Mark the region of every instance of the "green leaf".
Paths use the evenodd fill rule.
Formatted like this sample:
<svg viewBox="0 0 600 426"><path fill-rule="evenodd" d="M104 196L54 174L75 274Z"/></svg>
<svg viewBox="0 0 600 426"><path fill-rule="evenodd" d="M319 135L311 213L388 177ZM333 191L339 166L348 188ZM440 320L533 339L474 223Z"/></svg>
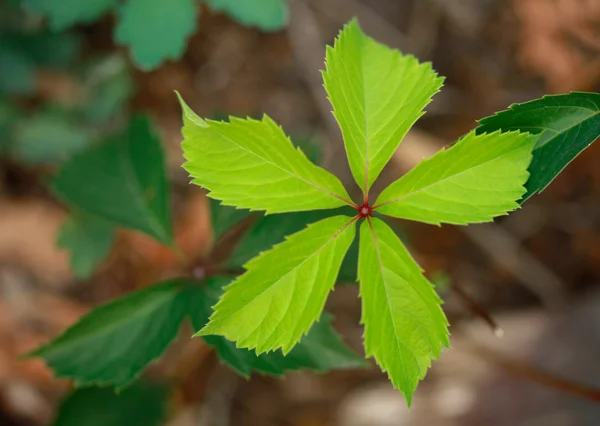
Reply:
<svg viewBox="0 0 600 426"><path fill-rule="evenodd" d="M246 264L247 271L229 286L217 305L208 325L200 331L197 335L222 335L229 340L235 340L238 347L256 349L258 354L280 348L287 354L320 316L327 296L333 287L343 258L355 235L355 227L351 218L344 216L335 216L315 223L301 231L288 237L286 241L263 253Z"/></svg>
<svg viewBox="0 0 600 426"><path fill-rule="evenodd" d="M0 94L28 95L34 92L36 83L35 76L35 65L32 59L25 55L21 52L10 47L0 45Z"/></svg>
<svg viewBox="0 0 600 426"><path fill-rule="evenodd" d="M314 138L305 137L303 138L293 138L294 145L304 152L308 159L315 164L319 165L322 163L322 159L323 155L322 148Z"/></svg>
<svg viewBox="0 0 600 426"><path fill-rule="evenodd" d="M381 220L374 218L363 222L360 230L359 277L362 302L362 322L365 326L365 347L367 356L374 356L382 371L387 372L394 386L402 392L409 405L419 380L424 377L432 359L437 359L443 346L449 346L447 320L440 306L441 301L432 286L422 274L421 270L392 229Z"/></svg>
<svg viewBox="0 0 600 426"><path fill-rule="evenodd" d="M242 1L236 0L207 0L207 3L214 12L224 12L240 23L246 26L254 26L266 31L276 31L285 27L289 18L288 0L246 0Z"/></svg>
<svg viewBox="0 0 600 426"><path fill-rule="evenodd" d="M105 58L96 63L87 70L84 83L88 93L85 105L83 105L83 112L86 119L93 124L98 125L102 124L112 119L120 119L127 116L124 109L134 92L134 83L130 74L128 65L124 58L120 55L116 55Z"/></svg>
<svg viewBox="0 0 600 426"><path fill-rule="evenodd" d="M165 407L167 399L167 389L161 386L137 383L116 394L111 388L98 388L94 387L74 390L61 404L52 426L155 426L161 423L166 413Z"/></svg>
<svg viewBox="0 0 600 426"><path fill-rule="evenodd" d="M80 53L82 45L82 40L80 36L73 32L66 32L57 34L46 31L35 32L37 33L15 34L2 35L0 42L3 46L8 46L20 52L28 57L38 66L46 68L59 69L71 66Z"/></svg>
<svg viewBox="0 0 600 426"><path fill-rule="evenodd" d="M83 1L79 0L24 0L24 4L32 10L48 17L50 26L54 31L59 31L79 23L90 23L98 19L109 11L117 4L117 0L87 0Z"/></svg>
<svg viewBox="0 0 600 426"><path fill-rule="evenodd" d="M568 94L546 96L540 99L520 104L511 105L509 110L500 112L493 116L480 120L480 127L476 128L477 133L492 132L497 130L508 131L519 130L541 135L533 151L533 158L529 167L530 176L525 185L527 191L520 202L523 202L536 193L543 191L550 183L571 161L600 136L600 93L589 93L575 92Z"/></svg>
<svg viewBox="0 0 600 426"><path fill-rule="evenodd" d="M14 138L12 149L12 156L20 162L31 164L40 164L64 161L73 155L81 152L90 146L94 140L94 135L74 119L74 117L59 111L46 111L23 119L16 123L13 134Z"/></svg>
<svg viewBox="0 0 600 426"><path fill-rule="evenodd" d="M71 268L77 278L82 279L89 278L96 268L98 264L104 260L108 255L115 239L115 228L109 223L96 217L88 215L75 213L62 226L57 242L58 247L63 249L69 251Z"/></svg>
<svg viewBox="0 0 600 426"><path fill-rule="evenodd" d="M227 262L227 266L234 268L242 266L259 253L270 249L275 245L284 241L286 236L297 232L303 229L311 223L332 216L342 214L351 214L355 211L348 207L332 210L312 211L308 212L290 213L263 216L256 220L253 224L242 237Z"/></svg>
<svg viewBox="0 0 600 426"><path fill-rule="evenodd" d="M234 207L220 205L219 200L211 199L209 201L210 205L211 221L214 241L218 241L224 234L251 214L248 210L241 210Z"/></svg>
<svg viewBox="0 0 600 426"><path fill-rule="evenodd" d="M58 377L73 378L78 386L99 385L111 385L120 389L137 377L146 366L161 355L177 334L180 324L187 312L188 302L185 292L178 291L183 285L175 280L146 288L99 307L83 317L63 334L48 344L36 350L28 356L42 357Z"/></svg>
<svg viewBox="0 0 600 426"><path fill-rule="evenodd" d="M7 152L12 142L14 123L17 122L20 117L21 113L14 104L0 99L0 157L7 155Z"/></svg>
<svg viewBox="0 0 600 426"><path fill-rule="evenodd" d="M227 261L227 266L231 268L241 267L260 252L268 250L275 245L285 240L286 236L301 230L310 223L338 214L351 214L355 211L349 207L332 210L277 214L264 216L255 221L242 237ZM346 283L356 282L356 273L358 254L358 240L354 240L351 245L342 263L338 277L338 281Z"/></svg>
<svg viewBox="0 0 600 426"><path fill-rule="evenodd" d="M0 94L4 93L20 95L31 95L36 89L36 79L35 75L36 67L61 68L69 65L79 52L81 44L79 38L74 34L53 34L45 32L26 34L12 33L0 35Z"/></svg>
<svg viewBox="0 0 600 426"><path fill-rule="evenodd" d="M96 215L120 225L144 232L165 244L172 244L172 227L163 151L158 138L151 127L149 121L142 117L136 117L131 122L128 129L125 133L70 159L62 168L54 180L53 187L60 197L73 206L83 211Z"/></svg>
<svg viewBox="0 0 600 426"><path fill-rule="evenodd" d="M350 203L349 197L340 181L332 174L310 162L302 152L295 148L279 126L265 115L262 120L231 118L229 123L201 119L181 100L184 116L183 135L185 139L182 144L186 161L184 167L193 178L193 182L211 191L209 197L222 200L224 205L232 205L253 210L264 210L268 213L275 213L335 208Z"/></svg>
<svg viewBox="0 0 600 426"><path fill-rule="evenodd" d="M357 271L359 248L359 239L354 239L347 252L342 263L338 277L338 281L341 283L357 283Z"/></svg>
<svg viewBox="0 0 600 426"><path fill-rule="evenodd" d="M358 368L364 368L367 364L362 357L344 345L340 337L330 325L333 318L330 314L324 313L320 322L315 323L307 334L285 357L280 349L267 354L256 355L255 351L242 348L237 348L235 343L227 340L221 336L204 336L204 340L216 350L220 359L237 372L248 377L253 372L281 376L287 371L296 371L302 369L309 369L319 372L323 372L335 369ZM212 278L204 281L201 285L193 287L194 292L190 296L190 315L194 329L199 330L205 326L212 311L211 305L215 304L222 293L221 287L231 280L228 278Z"/></svg>
<svg viewBox="0 0 600 426"><path fill-rule="evenodd" d="M405 175L386 188L380 195L375 204L378 212L395 217L439 225L440 223L465 224L491 221L494 217L505 214L519 207L518 201L525 192L524 185L529 175L527 169L532 157L531 152L538 137L525 133L514 132L502 133L498 132L480 135L470 132L456 144L423 161Z"/></svg>
<svg viewBox="0 0 600 426"><path fill-rule="evenodd" d="M140 68L144 70L153 70L166 60L177 60L183 55L187 43L186 39L196 30L197 10L194 0L127 0L119 11L119 19L115 32L115 41L129 46L135 63Z"/></svg>
<svg viewBox="0 0 600 426"><path fill-rule="evenodd" d="M423 113L423 109L442 86L443 79L438 77L429 63L421 64L414 57L380 44L363 34L356 20L346 25L336 40L333 48L327 46L326 69L323 75L326 90L334 109L334 114L342 131L349 162L355 180L365 194L379 175L408 131Z"/></svg>

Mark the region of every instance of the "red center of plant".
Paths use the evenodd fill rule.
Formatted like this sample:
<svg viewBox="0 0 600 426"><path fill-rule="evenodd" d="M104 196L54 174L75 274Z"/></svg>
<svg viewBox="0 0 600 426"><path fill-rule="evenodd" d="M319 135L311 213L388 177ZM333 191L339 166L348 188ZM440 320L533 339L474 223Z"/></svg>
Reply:
<svg viewBox="0 0 600 426"><path fill-rule="evenodd" d="M359 206L357 209L360 218L371 217L372 215L372 210L373 210L371 206L370 207L366 201L365 204L363 206Z"/></svg>

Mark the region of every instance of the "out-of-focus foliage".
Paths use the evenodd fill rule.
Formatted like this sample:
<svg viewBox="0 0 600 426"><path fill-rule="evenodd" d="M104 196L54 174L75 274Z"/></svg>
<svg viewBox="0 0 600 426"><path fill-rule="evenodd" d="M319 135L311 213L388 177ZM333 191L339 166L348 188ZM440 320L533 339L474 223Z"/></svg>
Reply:
<svg viewBox="0 0 600 426"><path fill-rule="evenodd" d="M148 70L157 69L165 60L179 60L185 51L188 38L196 31L201 2L193 0L128 0L121 2L114 0L21 0L25 8L46 17L51 31L61 31L78 24L89 24L112 12L116 15L117 22L114 34L115 41L129 47L133 61L141 69ZM288 18L288 0L204 0L205 5L215 13L225 13L243 25L255 27L265 31L278 31L286 25ZM11 58L8 51L6 60L13 70L25 70L31 68L24 58ZM21 74L21 79L12 86L14 90L30 90L31 77L26 74ZM3 51L0 49L0 66L3 62Z"/></svg>
<svg viewBox="0 0 600 426"><path fill-rule="evenodd" d="M76 389L62 401L53 425L54 426L154 426L160 423L165 415L168 387L153 385L140 382L116 394L111 388L90 388Z"/></svg>
<svg viewBox="0 0 600 426"><path fill-rule="evenodd" d="M116 224L142 231L166 244L172 244L172 229L169 194L165 171L164 156L160 140L146 118L142 117L135 117L124 132L112 138L108 141L74 157L63 166L53 181L53 188L62 199L72 206L110 221Z"/></svg>
<svg viewBox="0 0 600 426"><path fill-rule="evenodd" d="M148 70L156 68L165 60L176 60L182 56L186 47L186 39L196 30L196 6L194 0L128 0L118 11L119 20L115 32L115 41L129 46L132 58L139 68Z"/></svg>
<svg viewBox="0 0 600 426"><path fill-rule="evenodd" d="M189 298L185 292L185 283L177 281L164 282L131 294L95 309L55 340L31 353L31 355L43 358L53 370L57 377L73 378L77 385L84 386L96 385L101 386L111 385L117 388L123 387L137 377L147 364L159 357L175 337L180 325L188 310L188 302Z"/></svg>
<svg viewBox="0 0 600 426"><path fill-rule="evenodd" d="M115 228L108 222L102 219L86 214L80 213L74 213L63 225L56 244L61 248L70 252L70 259L71 269L77 278L84 279L92 275L96 267L108 254L113 244L115 237Z"/></svg>
<svg viewBox="0 0 600 426"><path fill-rule="evenodd" d="M247 0L243 1L235 0L206 0L211 9L217 12L223 12L242 24L248 26L254 26L266 31L274 31L279 30L286 25L288 18L288 0Z"/></svg>

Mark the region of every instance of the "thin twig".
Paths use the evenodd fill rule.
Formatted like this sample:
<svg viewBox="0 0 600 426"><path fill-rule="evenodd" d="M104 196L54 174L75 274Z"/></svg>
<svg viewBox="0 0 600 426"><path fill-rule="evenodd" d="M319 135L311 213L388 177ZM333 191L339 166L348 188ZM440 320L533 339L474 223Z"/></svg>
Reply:
<svg viewBox="0 0 600 426"><path fill-rule="evenodd" d="M469 353L476 353L484 360L494 364L517 377L521 377L546 387L554 389L561 392L588 399L600 404L600 389L568 379L559 376L526 362L515 360L497 351L472 342L469 342Z"/></svg>
<svg viewBox="0 0 600 426"><path fill-rule="evenodd" d="M503 329L498 324L488 311L482 306L456 282L452 282L450 285L450 289L454 292L471 313L480 318L487 324L488 324L497 337L501 337L504 333Z"/></svg>

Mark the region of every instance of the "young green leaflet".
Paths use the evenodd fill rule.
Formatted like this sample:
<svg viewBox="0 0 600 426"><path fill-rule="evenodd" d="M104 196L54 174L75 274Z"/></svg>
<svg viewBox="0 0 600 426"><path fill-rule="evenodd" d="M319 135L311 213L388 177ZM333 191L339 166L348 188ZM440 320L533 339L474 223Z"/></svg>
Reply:
<svg viewBox="0 0 600 426"><path fill-rule="evenodd" d="M354 203L337 177L310 162L269 117L265 116L261 120L232 118L227 123L200 119L183 101L185 167L195 183L209 190L209 196L231 206L274 213L330 209L348 205L357 211L354 217L338 215L316 222L245 264L246 272L227 287L208 323L198 335L223 335L241 347L255 349L258 354L280 349L287 354L319 317L346 253L357 233L356 224L360 221L358 273L366 355L372 356L409 403L420 379L424 377L431 363L449 343L448 322L441 308L441 300L397 235L375 213L438 225L443 223L463 225L489 221L518 208L537 136L519 132L469 133L451 147L422 162L388 187L374 201L369 195L369 190L406 134L441 87L443 81L428 64L421 64L413 57L379 44L364 34L355 20L342 30L333 47L327 48L326 69L323 73L325 87L341 130L351 171L363 194L361 203Z"/></svg>

